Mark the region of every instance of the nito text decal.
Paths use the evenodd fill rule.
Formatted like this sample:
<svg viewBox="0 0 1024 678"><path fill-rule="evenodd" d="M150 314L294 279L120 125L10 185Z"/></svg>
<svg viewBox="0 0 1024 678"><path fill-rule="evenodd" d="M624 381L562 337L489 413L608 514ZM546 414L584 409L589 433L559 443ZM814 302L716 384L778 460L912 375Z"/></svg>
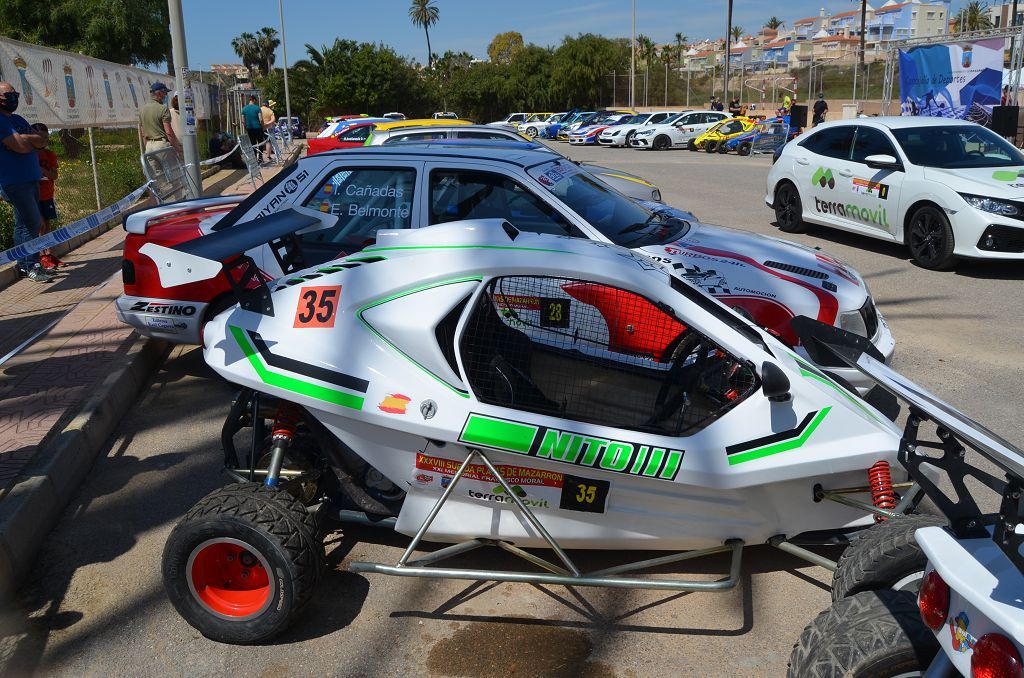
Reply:
<svg viewBox="0 0 1024 678"><path fill-rule="evenodd" d="M889 228L886 210L880 206L874 210L850 204L826 201L815 198L815 208L819 213L836 215L871 225L875 225Z"/></svg>
<svg viewBox="0 0 1024 678"><path fill-rule="evenodd" d="M191 316L195 314L196 310L195 306L145 301L136 301L129 310L132 311L167 315L186 316Z"/></svg>
<svg viewBox="0 0 1024 678"><path fill-rule="evenodd" d="M458 441L471 445L478 445L529 456L619 473L674 481L684 455L684 451L586 435L542 426L525 424L470 413Z"/></svg>
<svg viewBox="0 0 1024 678"><path fill-rule="evenodd" d="M256 218L265 216L275 211L287 197L294 193L298 189L300 182L304 182L308 178L309 174L308 170L303 170L293 178L287 180L281 190L272 197L267 205L259 213Z"/></svg>

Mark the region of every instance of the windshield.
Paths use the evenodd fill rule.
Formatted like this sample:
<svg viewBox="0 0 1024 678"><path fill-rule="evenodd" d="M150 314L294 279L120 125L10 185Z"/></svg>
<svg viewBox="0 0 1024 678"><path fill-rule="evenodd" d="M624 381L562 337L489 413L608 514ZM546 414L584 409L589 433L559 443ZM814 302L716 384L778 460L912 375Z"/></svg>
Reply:
<svg viewBox="0 0 1024 678"><path fill-rule="evenodd" d="M1024 154L1004 139L990 130L976 125L951 125L893 129L893 134L911 163L922 166L946 169L1024 165Z"/></svg>
<svg viewBox="0 0 1024 678"><path fill-rule="evenodd" d="M647 121L653 114L639 114L630 118L623 119L620 124L641 124Z"/></svg>
<svg viewBox="0 0 1024 678"><path fill-rule="evenodd" d="M555 123L560 121L564 115L565 114L555 114L551 116L544 122L551 123Z"/></svg>
<svg viewBox="0 0 1024 678"><path fill-rule="evenodd" d="M548 191L615 244L630 248L636 248L673 242L684 236L690 227L690 223L674 214L672 208L654 203L656 209L651 209L632 200L609 187L572 163L564 160L555 160L530 168L529 173Z"/></svg>
<svg viewBox="0 0 1024 678"><path fill-rule="evenodd" d="M682 117L685 113L677 113L664 120L658 124L663 124L667 125L673 123Z"/></svg>

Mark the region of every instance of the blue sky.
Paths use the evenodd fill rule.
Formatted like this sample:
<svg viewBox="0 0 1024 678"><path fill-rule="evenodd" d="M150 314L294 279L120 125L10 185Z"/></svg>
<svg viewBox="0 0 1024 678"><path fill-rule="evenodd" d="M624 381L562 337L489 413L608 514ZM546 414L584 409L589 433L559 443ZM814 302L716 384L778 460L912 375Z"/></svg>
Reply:
<svg viewBox="0 0 1024 678"><path fill-rule="evenodd" d="M437 0L441 20L430 31L433 52L464 51L485 59L487 46L495 34L513 29L521 33L528 44L557 45L566 34L592 32L611 37L629 37L631 28L631 0ZM409 0L340 1L336 0L284 0L289 63L304 57L304 44L330 44L336 37L372 42L384 42L401 54L426 62L426 46L423 30L413 26L407 16ZM183 0L190 63L193 68L207 68L210 63L238 62L230 46L231 39L244 31L253 32L263 26L279 27L277 0ZM675 32L682 32L692 40L707 37L721 37L726 30L726 0L637 0L637 30L660 43L672 42ZM778 3L734 0L734 23L754 33L773 13L788 24L801 18L817 15L821 7L834 14L860 8L859 0L790 0ZM955 0L954 11L966 2ZM880 6L886 0L874 0L873 6Z"/></svg>

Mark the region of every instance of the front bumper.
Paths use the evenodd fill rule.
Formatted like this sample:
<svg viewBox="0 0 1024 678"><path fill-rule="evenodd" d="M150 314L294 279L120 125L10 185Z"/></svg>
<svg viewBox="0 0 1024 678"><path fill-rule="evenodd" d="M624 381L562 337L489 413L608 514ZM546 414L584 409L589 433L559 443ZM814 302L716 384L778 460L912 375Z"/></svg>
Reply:
<svg viewBox="0 0 1024 678"><path fill-rule="evenodd" d="M597 138L597 143L601 145L612 146L625 146L625 135L620 135L616 136L611 136L607 137L601 136Z"/></svg>
<svg viewBox="0 0 1024 678"><path fill-rule="evenodd" d="M151 299L122 295L115 300L115 314L120 321L132 327L142 336L166 340L173 343L192 344L200 344L200 331L205 318L209 304L176 300Z"/></svg>
<svg viewBox="0 0 1024 678"><path fill-rule="evenodd" d="M644 137L634 136L629 143L632 148L644 149L648 149L652 147L651 141L654 137Z"/></svg>
<svg viewBox="0 0 1024 678"><path fill-rule="evenodd" d="M569 136L569 143L572 145L591 145L595 143L595 137L591 136L587 137L575 136Z"/></svg>
<svg viewBox="0 0 1024 678"><path fill-rule="evenodd" d="M1024 260L1024 223L970 207L966 207L954 213L946 210L954 235L954 254L962 257L982 259L1013 260ZM994 247L986 246L986 241L991 236Z"/></svg>

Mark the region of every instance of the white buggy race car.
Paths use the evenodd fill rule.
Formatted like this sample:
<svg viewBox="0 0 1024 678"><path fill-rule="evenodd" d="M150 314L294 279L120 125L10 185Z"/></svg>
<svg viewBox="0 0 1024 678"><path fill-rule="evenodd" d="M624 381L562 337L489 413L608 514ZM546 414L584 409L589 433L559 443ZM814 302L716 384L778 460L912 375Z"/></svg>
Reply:
<svg viewBox="0 0 1024 678"><path fill-rule="evenodd" d="M896 460L900 430L878 410L804 360L781 341L641 254L607 243L521 232L502 219L459 222L416 230L381 231L376 244L357 254L266 281L244 253L270 241L291 261L295 234L325 228L315 215L289 209L172 247L143 245L167 288L226 275L233 278L239 303L214 317L204 328L204 359L218 374L244 388L228 414L222 437L227 472L239 482L208 495L175 527L165 547L163 569L168 596L185 619L208 637L227 642L262 642L284 629L313 594L323 562L322 532L312 516L389 527L413 539L397 564L353 563L351 570L389 575L689 591L720 591L737 585L742 545L768 543L817 563L823 560L799 546L840 537L870 524L872 513L896 515L915 504L916 489L873 501L867 479ZM637 570L723 551L732 555L728 578L713 582L639 577ZM488 545L525 558L539 570L485 570L432 565ZM663 557L586 573L565 551L569 549L667 550ZM881 357L868 340L805 317L797 328L810 346L826 338ZM251 447L236 450L235 433L252 427ZM414 558L422 540L452 544ZM552 560L522 549L550 547Z"/></svg>

